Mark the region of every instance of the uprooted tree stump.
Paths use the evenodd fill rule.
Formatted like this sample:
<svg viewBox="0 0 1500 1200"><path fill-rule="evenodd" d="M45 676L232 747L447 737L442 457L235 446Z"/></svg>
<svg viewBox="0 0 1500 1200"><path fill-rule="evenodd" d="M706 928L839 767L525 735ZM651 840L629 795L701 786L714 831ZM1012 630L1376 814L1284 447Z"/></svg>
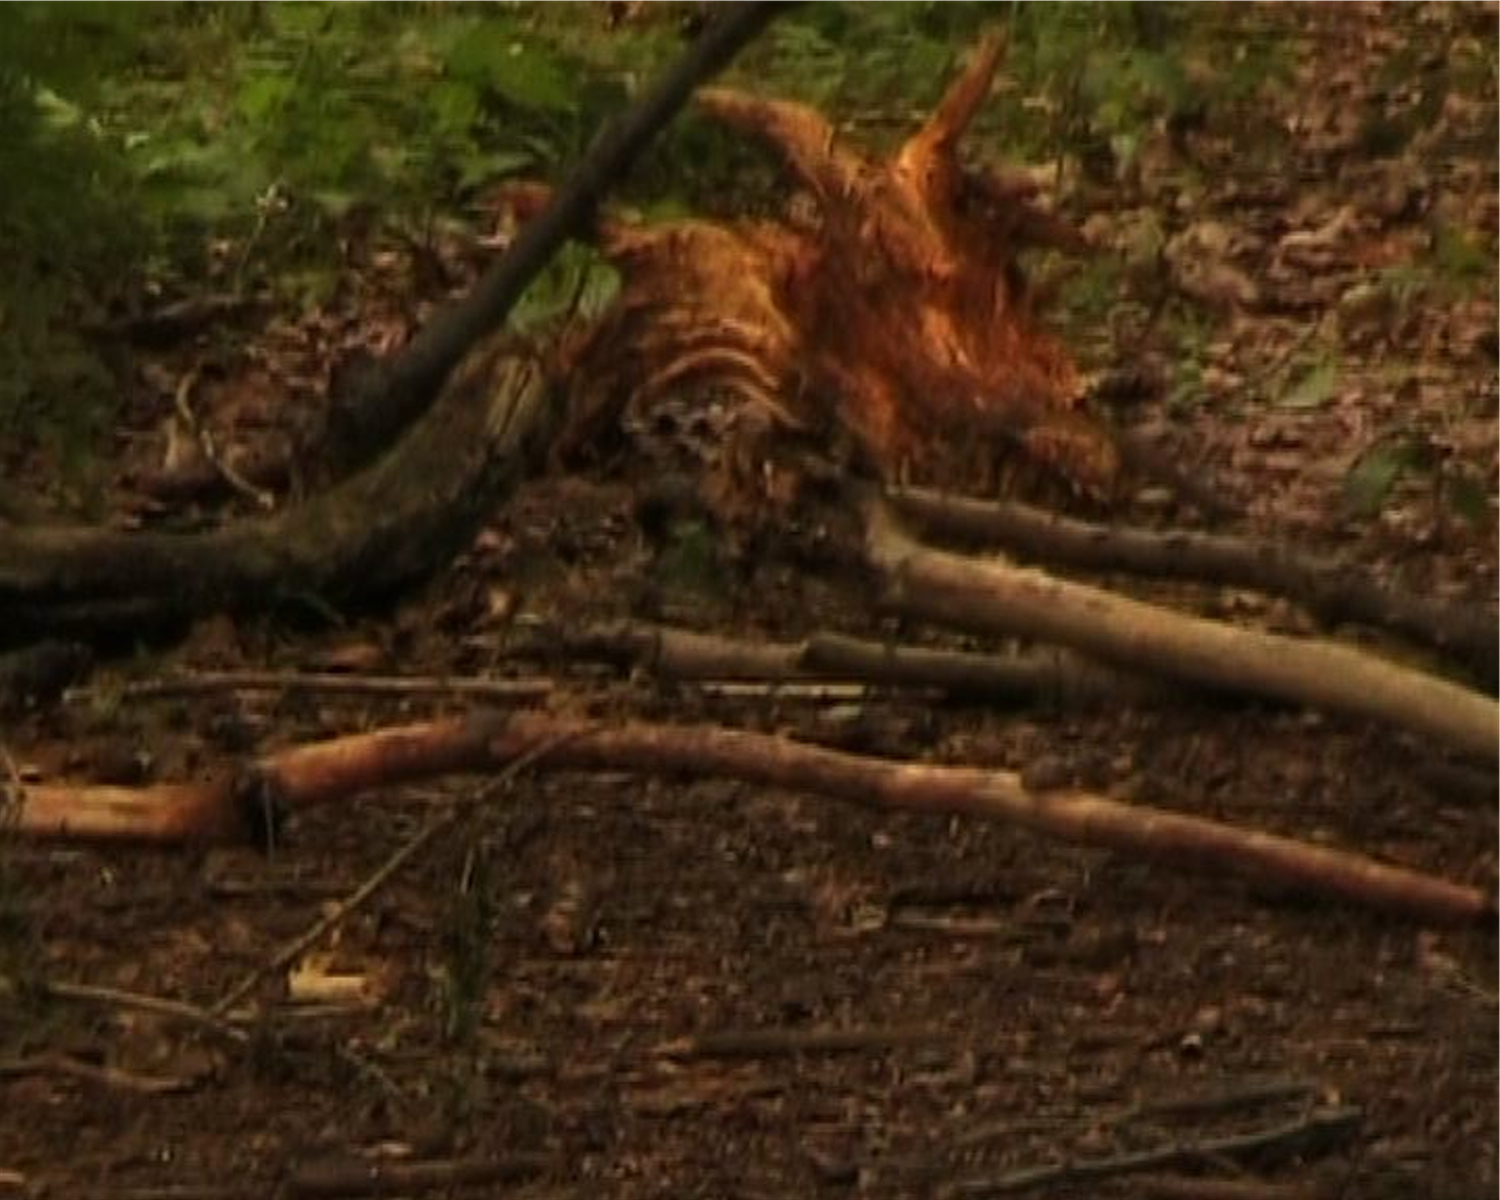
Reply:
<svg viewBox="0 0 1500 1200"><path fill-rule="evenodd" d="M651 227L608 217L597 224L598 244L625 277L621 296L601 321L562 340L553 370L569 394L571 418L556 448L563 455L595 442L630 408L646 408L670 394L698 386L735 397L743 416L709 495L732 514L767 502L765 434L811 434L823 450L843 450L880 478L924 480L973 491L1028 490L1046 480L1098 499L1110 496L1120 471L1120 454L1108 429L1086 412L1080 376L1061 343L1041 326L1018 255L1031 247L1081 250L1084 238L1038 202L1036 185L1022 173L966 169L958 159L959 140L987 95L1000 55L1000 41L987 39L928 120L889 160L874 160L842 144L823 115L805 106L715 88L698 93L700 109L778 150L813 200L812 210L782 221L684 221ZM546 188L518 184L501 197L523 219L546 201Z"/></svg>

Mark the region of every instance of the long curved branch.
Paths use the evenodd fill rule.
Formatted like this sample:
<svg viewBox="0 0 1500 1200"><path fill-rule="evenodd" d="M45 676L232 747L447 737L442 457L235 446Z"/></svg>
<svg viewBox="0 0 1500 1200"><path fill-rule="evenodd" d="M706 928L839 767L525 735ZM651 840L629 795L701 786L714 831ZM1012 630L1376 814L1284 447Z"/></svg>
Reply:
<svg viewBox="0 0 1500 1200"><path fill-rule="evenodd" d="M334 802L368 788L455 772L499 770L544 746L546 766L714 775L814 793L871 807L961 815L1008 822L1066 842L1102 847L1188 869L1212 871L1436 923L1477 925L1495 919L1494 894L1346 851L1073 789L1030 789L1016 772L932 765L852 755L764 734L715 727L584 721L542 712L489 713L391 728L283 750L235 777L144 789L27 787L16 828L30 835L134 839L163 843L244 838L270 809Z"/></svg>

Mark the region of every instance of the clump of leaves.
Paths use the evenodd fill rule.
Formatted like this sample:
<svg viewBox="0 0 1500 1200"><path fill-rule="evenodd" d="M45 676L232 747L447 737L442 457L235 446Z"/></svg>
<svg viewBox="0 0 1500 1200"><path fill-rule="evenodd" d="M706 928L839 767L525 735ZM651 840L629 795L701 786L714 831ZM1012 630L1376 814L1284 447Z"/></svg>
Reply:
<svg viewBox="0 0 1500 1200"><path fill-rule="evenodd" d="M148 186L154 213L168 226L185 224L243 238L264 224L264 199L272 190L282 199L272 236L261 239L266 271L272 278L284 263L327 255L335 240L325 235L356 210L421 231L480 185L514 173L543 174L578 151L601 113L619 102L618 91L578 74L568 56L532 34L525 9L514 6L421 13L381 6L266 5L217 72L180 73L172 55L161 64L159 83L168 83L179 95L179 106L135 142L135 167ZM141 84L121 88L121 105L139 107ZM211 43L216 31L204 27L197 38Z"/></svg>
<svg viewBox="0 0 1500 1200"><path fill-rule="evenodd" d="M1404 482L1427 484L1442 511L1456 516L1472 525L1480 525L1490 517L1490 504L1483 479L1466 465L1448 459L1429 435L1419 431L1408 431L1389 436L1366 451L1346 473L1343 483L1343 501L1346 512L1357 519L1372 519L1381 513Z"/></svg>

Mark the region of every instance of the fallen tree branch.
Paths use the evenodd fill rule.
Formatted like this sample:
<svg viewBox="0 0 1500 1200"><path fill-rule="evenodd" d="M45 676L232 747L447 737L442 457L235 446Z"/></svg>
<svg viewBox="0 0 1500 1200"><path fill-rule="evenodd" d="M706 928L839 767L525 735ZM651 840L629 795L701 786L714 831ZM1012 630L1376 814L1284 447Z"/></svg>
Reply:
<svg viewBox="0 0 1500 1200"><path fill-rule="evenodd" d="M459 698L497 703L522 702L544 698L556 685L547 678L493 679L466 677L361 675L320 672L242 670L238 671L212 671L127 682L118 685L69 689L63 697L69 702L84 703L106 697L122 700L143 700L235 691L264 691L394 697Z"/></svg>
<svg viewBox="0 0 1500 1200"><path fill-rule="evenodd" d="M275 811L339 799L369 788L449 773L499 770L534 746L557 740L547 759L555 766L716 775L819 794L879 808L962 814L1004 821L1075 844L1099 847L1192 870L1215 872L1291 891L1351 902L1430 923L1474 924L1494 919L1495 907L1490 890L1464 886L1352 853L1180 813L1116 801L1078 789L1030 790L1016 772L933 766L850 755L768 735L718 728L587 722L539 712L517 712L410 725L281 751L230 779L143 789L27 787L15 822L18 831L34 835L129 838L163 843L263 835Z"/></svg>
<svg viewBox="0 0 1500 1200"><path fill-rule="evenodd" d="M674 680L764 682L776 684L853 683L938 691L969 699L981 698L1015 703L1044 702L1082 704L1160 699L1175 692L1167 685L1103 668L1062 650L1006 655L920 648L820 632L798 643L751 642L647 623L627 622L591 628L577 633L551 632L547 643L574 657L599 657L614 664L636 666Z"/></svg>
<svg viewBox="0 0 1500 1200"><path fill-rule="evenodd" d="M1234 692L1255 694L1377 720L1437 738L1466 753L1492 761L1500 757L1500 708L1490 697L1345 646L1254 631L1187 615L994 560L979 561L925 548L902 530L883 503L868 507L867 554L891 584L893 604L904 612L963 628L1057 643L1112 664Z"/></svg>
<svg viewBox="0 0 1500 1200"><path fill-rule="evenodd" d="M1002 656L884 644L823 632L806 639L800 660L807 669L842 672L862 680L890 685L939 688L953 696L1027 703L1089 704L1157 701L1176 691L1155 681L1093 664L1065 651L1040 651Z"/></svg>
<svg viewBox="0 0 1500 1200"><path fill-rule="evenodd" d="M1329 625L1350 620L1389 630L1451 655L1488 684L1493 684L1500 650L1500 628L1494 615L1477 605L1465 605L1399 592L1346 563L1269 541L1178 530L1163 532L1091 524L1019 502L988 502L920 489L898 489L890 494L897 509L928 533L971 543L999 544L1025 557L1047 563L1096 570L1117 570L1156 577L1193 579L1248 588L1293 599Z"/></svg>

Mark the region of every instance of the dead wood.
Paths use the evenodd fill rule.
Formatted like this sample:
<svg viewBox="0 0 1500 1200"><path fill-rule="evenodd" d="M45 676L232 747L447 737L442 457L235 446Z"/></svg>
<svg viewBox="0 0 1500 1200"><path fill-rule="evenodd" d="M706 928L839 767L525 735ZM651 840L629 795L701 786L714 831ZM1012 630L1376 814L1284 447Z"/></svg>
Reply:
<svg viewBox="0 0 1500 1200"><path fill-rule="evenodd" d="M428 413L389 455L336 488L282 513L195 533L126 532L94 527L57 526L0 528L0 635L136 633L207 611L255 609L310 601L334 605L376 601L401 584L426 573L458 549L489 504L520 477L546 428L548 392L532 361L498 340L470 358Z"/></svg>
<svg viewBox="0 0 1500 1200"><path fill-rule="evenodd" d="M363 432L349 437L364 458L423 413L393 450L340 486L282 514L199 533L126 533L91 527L0 528L0 637L16 641L73 630L80 635L127 632L132 635L206 611L260 609L312 598L324 605L368 603L436 567L464 541L476 520L516 479L546 429L547 392L526 358L497 340L480 345L565 240L587 223L606 188L622 173L701 82L725 64L775 14L775 4L744 4L731 9L623 119L599 138L550 205L465 299L440 310L399 356L370 372L353 405Z"/></svg>
<svg viewBox="0 0 1500 1200"><path fill-rule="evenodd" d="M803 645L801 660L809 670L842 672L859 679L889 685L940 689L952 697L1067 706L1153 702L1180 695L1182 690L1160 685L1152 680L1104 668L1065 651L1043 651L998 655L883 644L824 632L810 637Z"/></svg>
<svg viewBox="0 0 1500 1200"><path fill-rule="evenodd" d="M14 825L28 835L120 838L172 842L263 836L268 811L337 800L374 787L451 773L494 771L546 744L549 766L717 775L824 795L873 807L968 815L1004 821L1062 840L1361 905L1426 922L1474 924L1494 920L1493 894L1343 851L1071 789L1031 790L1016 772L930 766L844 754L772 736L705 726L611 725L537 713L480 713L466 719L403 726L282 751L238 774L211 782L134 790L48 787L25 788Z"/></svg>
<svg viewBox="0 0 1500 1200"><path fill-rule="evenodd" d="M559 348L553 372L573 396L574 419L557 444L564 456L596 442L623 414L695 388L740 399L743 416L705 488L717 511L734 519L776 503L780 484L768 484L763 443L771 433L797 432L856 459L882 477L979 481L979 486L1044 487L1049 482L1102 499L1113 490L1121 461L1111 433L1084 410L1082 383L1062 344L1042 327L1018 255L1028 247L1083 249L1084 238L1037 202L1037 185L1017 172L971 169L960 161L959 142L988 92L1002 49L998 38L985 40L927 122L888 160L850 148L821 114L802 105L716 88L700 91L698 106L721 122L764 143L780 155L810 196L816 215L783 221L679 222L653 227L610 218L599 222L599 244L626 277L620 298L595 326L578 331ZM511 206L523 217L542 203L546 191L524 186L507 190Z"/></svg>
<svg viewBox="0 0 1500 1200"><path fill-rule="evenodd" d="M1181 693L1181 689L1103 668L1062 650L1003 655L922 648L819 632L798 643L747 641L640 622L627 622L585 629L576 633L549 631L548 644L573 657L598 657L615 664L638 667L670 680L768 682L774 684L851 682L941 692L956 698L1068 705L1158 701Z"/></svg>
<svg viewBox="0 0 1500 1200"><path fill-rule="evenodd" d="M1500 709L1492 698L1341 644L1269 634L1187 615L995 560L977 561L923 547L902 530L886 508L877 502L869 508L868 552L872 565L885 573L892 590L891 602L902 611L963 628L1057 643L1115 665L1233 692L1258 695L1368 718L1439 739L1466 754L1492 761L1500 757Z"/></svg>
<svg viewBox="0 0 1500 1200"><path fill-rule="evenodd" d="M1294 600L1329 625L1352 621L1386 629L1453 656L1477 678L1493 686L1500 652L1500 622L1480 605L1465 605L1402 593L1345 562L1272 541L1180 530L1160 532L1090 523L1015 501L992 502L917 489L901 489L890 493L895 507L927 533L972 544L998 544L1030 560L1100 571L1116 570L1157 577L1188 579L1249 588Z"/></svg>
<svg viewBox="0 0 1500 1200"><path fill-rule="evenodd" d="M546 697L556 685L549 678L501 679L448 676L391 676L323 672L242 670L238 671L207 671L126 682L117 685L69 689L64 698L74 703L102 700L132 701L231 692L268 692L398 698L460 698L496 704L535 701Z"/></svg>

